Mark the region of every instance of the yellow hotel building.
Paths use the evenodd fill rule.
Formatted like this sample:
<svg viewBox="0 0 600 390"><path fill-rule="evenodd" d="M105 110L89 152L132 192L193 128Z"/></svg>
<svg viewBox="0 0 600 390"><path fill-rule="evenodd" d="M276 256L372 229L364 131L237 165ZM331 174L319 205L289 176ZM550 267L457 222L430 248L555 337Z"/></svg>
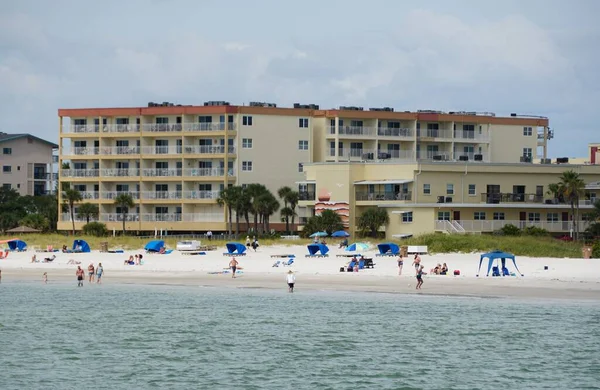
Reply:
<svg viewBox="0 0 600 390"><path fill-rule="evenodd" d="M335 209L342 215L350 230L354 230L356 217L368 206L386 207L391 214L391 222L385 231L389 236L422 233L436 230L454 232L463 230L488 231L505 222L491 221L526 221L544 223L556 231L562 229L566 206L547 199L547 188L567 167L578 170L587 182L600 181L597 166L554 165L547 157L547 142L553 137L547 118L519 116L498 117L491 113L422 111L414 112L395 112L389 108L342 107L326 111L313 104L295 104L293 108L279 108L274 104L253 102L246 106L210 101L201 106L188 106L166 103L126 108L59 109L59 136L60 183L69 183L83 194L84 202L98 203L100 210L99 220L110 229L121 229L121 211L112 203L120 192L130 193L137 203L135 209L129 211L125 228L132 231L151 231L158 229L181 232L224 231L227 227L226 209L217 205L218 192L229 185L264 184L275 194L282 185L297 188L301 199L297 212L300 225L309 217L327 208ZM72 228L69 214L62 214L57 228L64 231ZM81 228L85 222L76 220L76 228ZM275 223L274 228L281 229L284 225ZM277 215L271 221L280 222Z"/></svg>

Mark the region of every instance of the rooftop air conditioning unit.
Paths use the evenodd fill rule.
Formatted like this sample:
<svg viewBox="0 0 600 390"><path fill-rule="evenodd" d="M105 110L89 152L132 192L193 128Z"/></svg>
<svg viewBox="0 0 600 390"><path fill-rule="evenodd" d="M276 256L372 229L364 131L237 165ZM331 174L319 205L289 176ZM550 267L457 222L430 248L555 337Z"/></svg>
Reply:
<svg viewBox="0 0 600 390"><path fill-rule="evenodd" d="M433 158L433 160L437 161L441 161L443 156L441 155L434 155Z"/></svg>
<svg viewBox="0 0 600 390"><path fill-rule="evenodd" d="M339 108L340 110L355 111L362 111L364 110L363 107L349 106L340 106Z"/></svg>
<svg viewBox="0 0 600 390"><path fill-rule="evenodd" d="M520 162L525 163L531 163L532 161L531 157L527 156L521 156L520 158Z"/></svg>
<svg viewBox="0 0 600 390"><path fill-rule="evenodd" d="M229 106L230 104L229 102L223 101L206 101L208 102L204 102L204 106Z"/></svg>
<svg viewBox="0 0 600 390"><path fill-rule="evenodd" d="M462 155L460 156L459 157L459 161L467 161L469 160L469 156L467 155Z"/></svg>
<svg viewBox="0 0 600 390"><path fill-rule="evenodd" d="M541 160L541 164L551 164L551 159L546 158L542 158Z"/></svg>
<svg viewBox="0 0 600 390"><path fill-rule="evenodd" d="M374 153L365 153L363 154L362 155L362 159L365 160L373 160L374 158Z"/></svg>
<svg viewBox="0 0 600 390"><path fill-rule="evenodd" d="M452 203L452 197L445 197L445 203Z"/></svg>
<svg viewBox="0 0 600 390"><path fill-rule="evenodd" d="M556 161L557 164L564 164L569 163L569 158L567 157L563 157L561 158L557 158Z"/></svg>
<svg viewBox="0 0 600 390"><path fill-rule="evenodd" d="M445 197L443 196L438 196L437 201L437 203L445 203Z"/></svg>
<svg viewBox="0 0 600 390"><path fill-rule="evenodd" d="M390 153L380 152L378 154L378 159L382 160L386 159L390 159L391 158L391 154Z"/></svg>
<svg viewBox="0 0 600 390"><path fill-rule="evenodd" d="M474 156L474 160L477 161L483 161L483 155L481 154L475 154Z"/></svg>

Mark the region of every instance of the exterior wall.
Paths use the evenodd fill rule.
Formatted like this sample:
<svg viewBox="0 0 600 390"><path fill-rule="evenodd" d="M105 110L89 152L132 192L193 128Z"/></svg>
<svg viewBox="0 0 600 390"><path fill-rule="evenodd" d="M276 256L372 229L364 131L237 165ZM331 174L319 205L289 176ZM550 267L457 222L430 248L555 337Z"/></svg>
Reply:
<svg viewBox="0 0 600 390"><path fill-rule="evenodd" d="M52 156L54 148L50 145L33 138L22 137L17 139L0 142L0 181L0 185L9 184L22 195L34 195L34 183L43 183L45 191L53 191L53 158ZM38 164L44 167L44 173L34 174L34 165ZM4 173L3 166L11 166L11 173ZM11 148L11 154L4 154L4 148Z"/></svg>
<svg viewBox="0 0 600 390"><path fill-rule="evenodd" d="M532 151L532 162L537 156L537 148L538 144L537 135L537 127L529 125L528 126L512 125L493 125L491 131L491 162L496 163L519 163L522 155L523 157L523 148L530 148ZM532 127L532 136L524 136L523 127Z"/></svg>

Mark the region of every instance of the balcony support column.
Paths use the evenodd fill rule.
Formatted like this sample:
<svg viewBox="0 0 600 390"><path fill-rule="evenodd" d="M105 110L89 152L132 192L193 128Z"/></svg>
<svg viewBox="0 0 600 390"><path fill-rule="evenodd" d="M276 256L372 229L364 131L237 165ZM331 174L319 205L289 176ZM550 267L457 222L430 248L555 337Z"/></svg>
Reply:
<svg viewBox="0 0 600 390"><path fill-rule="evenodd" d="M339 162L339 118L337 115L335 118L335 136L334 141L335 139L334 152L335 162Z"/></svg>

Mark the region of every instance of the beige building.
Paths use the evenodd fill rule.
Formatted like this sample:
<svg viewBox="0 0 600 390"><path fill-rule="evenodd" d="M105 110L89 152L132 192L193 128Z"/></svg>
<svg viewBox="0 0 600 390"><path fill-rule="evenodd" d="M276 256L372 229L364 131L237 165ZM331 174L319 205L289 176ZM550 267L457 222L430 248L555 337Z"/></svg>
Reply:
<svg viewBox="0 0 600 390"><path fill-rule="evenodd" d="M29 134L14 134L0 133L0 164L2 168L0 172L0 184L5 188L14 189L22 195L45 195L54 191L56 184L56 174L53 169L55 161L53 153L57 149L58 145Z"/></svg>
<svg viewBox="0 0 600 390"><path fill-rule="evenodd" d="M274 193L284 185L298 188L302 202L297 212L301 222L316 212L314 184L304 178L303 164L326 162L357 162L379 166L422 162L525 163L541 158L547 163L547 141L553 137L546 117L497 117L491 113L458 112L444 113L434 111L396 112L388 108L364 110L358 107L343 107L333 110L321 110L315 105L297 105L293 108L278 108L274 104L252 103L248 106L233 106L226 102L207 102L202 106L179 106L164 104L133 108L59 109L60 161L70 167L61 171L60 181L70 183L83 193L85 201L99 203L101 220L111 228L121 228L120 211L112 202L120 192L131 193L137 203L128 217L127 229L146 231L165 229L172 231L222 231L226 229L226 211L215 202L221 189L233 184L263 183ZM70 229L69 215L64 214L59 220L58 229ZM275 215L271 221L279 222Z"/></svg>

